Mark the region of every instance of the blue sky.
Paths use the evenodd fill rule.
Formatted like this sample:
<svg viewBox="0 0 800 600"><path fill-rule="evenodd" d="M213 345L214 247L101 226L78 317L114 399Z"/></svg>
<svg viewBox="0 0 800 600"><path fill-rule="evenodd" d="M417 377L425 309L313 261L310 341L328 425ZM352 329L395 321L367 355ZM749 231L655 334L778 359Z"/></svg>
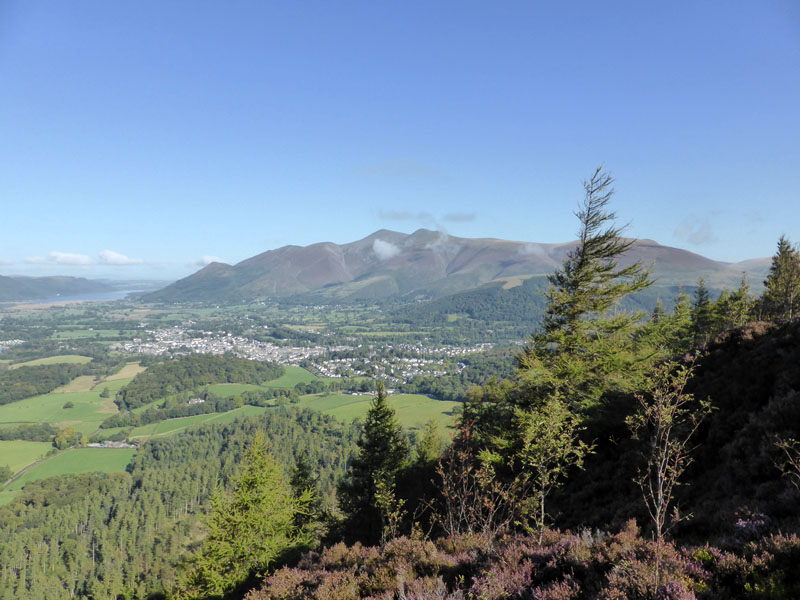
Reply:
<svg viewBox="0 0 800 600"><path fill-rule="evenodd" d="M422 226L458 235L559 243L574 238L578 224L572 213L582 196L581 181L603 162L617 180L613 207L633 234L730 262L772 254L781 233L800 242L800 4L794 1L644 2L277 2L49 1L0 0L0 273L167 279L188 275L213 256L232 263L280 245L354 241L382 227L410 233Z"/></svg>

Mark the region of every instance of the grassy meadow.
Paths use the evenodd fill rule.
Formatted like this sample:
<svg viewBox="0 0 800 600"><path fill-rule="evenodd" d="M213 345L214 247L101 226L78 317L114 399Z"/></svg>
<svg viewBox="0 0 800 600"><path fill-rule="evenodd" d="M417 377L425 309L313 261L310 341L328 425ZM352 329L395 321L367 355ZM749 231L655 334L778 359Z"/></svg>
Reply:
<svg viewBox="0 0 800 600"><path fill-rule="evenodd" d="M59 355L49 357L36 359L24 362L16 363L9 366L9 369L14 369L26 366L35 366L57 364L86 364L93 360L89 357L77 355Z"/></svg>
<svg viewBox="0 0 800 600"><path fill-rule="evenodd" d="M14 474L25 467L46 455L52 448L52 444L45 442L36 442L16 440L0 441L0 466L8 466Z"/></svg>
<svg viewBox="0 0 800 600"><path fill-rule="evenodd" d="M388 396L389 404L395 409L398 421L402 426L411 429L419 428L428 421L432 419L436 421L442 429L452 427L459 402L445 401L436 400L424 395L412 394L397 394ZM300 405L335 417L343 421L352 421L358 418L364 418L369 408L372 398L372 394L352 395L336 393L323 393L305 396L301 398Z"/></svg>

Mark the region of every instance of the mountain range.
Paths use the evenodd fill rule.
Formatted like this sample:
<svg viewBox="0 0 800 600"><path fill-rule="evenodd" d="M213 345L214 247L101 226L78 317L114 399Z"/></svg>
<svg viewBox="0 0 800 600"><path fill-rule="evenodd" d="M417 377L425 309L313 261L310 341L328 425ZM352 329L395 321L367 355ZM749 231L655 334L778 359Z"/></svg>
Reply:
<svg viewBox="0 0 800 600"><path fill-rule="evenodd" d="M61 276L35 277L17 276L0 276L0 302L14 302L30 300L39 300L61 296L68 297L77 295L110 292L115 288L105 282L77 277Z"/></svg>
<svg viewBox="0 0 800 600"><path fill-rule="evenodd" d="M147 302L223 302L294 298L312 302L348 302L395 298L407 300L428 300L487 286L512 288L531 278L551 273L560 266L577 241L551 244L484 238L459 238L440 231L420 229L411 234L382 229L360 240L340 245L326 241L302 247L291 245L264 252L233 265L213 262L191 275L142 298ZM770 258L763 258L734 263L716 261L682 249L662 245L647 239L637 239L619 263L624 265L637 261L650 266L659 287L692 286L703 276L711 289L737 288L745 272L754 288L758 288L769 267Z"/></svg>

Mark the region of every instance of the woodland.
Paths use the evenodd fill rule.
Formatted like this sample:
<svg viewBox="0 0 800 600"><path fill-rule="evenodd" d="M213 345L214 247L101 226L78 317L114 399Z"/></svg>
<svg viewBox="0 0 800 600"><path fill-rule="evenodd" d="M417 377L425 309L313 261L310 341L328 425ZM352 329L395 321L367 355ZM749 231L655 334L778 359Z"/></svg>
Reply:
<svg viewBox="0 0 800 600"><path fill-rule="evenodd" d="M140 448L127 473L67 476L30 484L0 512L0 598L246 598L250 600L360 599L585 599L797 598L800 588L800 250L781 236L761 296L754 295L745 277L738 288L713 297L701 278L691 296L682 292L648 313L631 309L625 299L653 286L647 264L619 265L618 259L631 246L611 209L613 179L600 168L584 184L585 196L578 210L579 243L544 287L545 319L511 360L497 355L495 377L478 386L467 380L441 383L467 396L452 435L430 423L411 439L399 425L379 380L367 417L350 425L294 406L276 406L262 417L193 429L172 438L150 440ZM135 378L116 399L127 411L219 379L258 384L279 377L282 369L272 364L197 359L160 363ZM52 368L42 387L55 386L65 374ZM0 389L13 389L16 375L7 370ZM433 377L417 384L426 391L438 385Z"/></svg>

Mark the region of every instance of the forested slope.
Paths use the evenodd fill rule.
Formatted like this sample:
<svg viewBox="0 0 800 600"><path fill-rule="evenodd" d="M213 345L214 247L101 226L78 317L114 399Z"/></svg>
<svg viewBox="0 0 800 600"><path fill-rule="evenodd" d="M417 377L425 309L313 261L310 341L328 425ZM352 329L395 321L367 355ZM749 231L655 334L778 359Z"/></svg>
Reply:
<svg viewBox="0 0 800 600"><path fill-rule="evenodd" d="M170 438L151 441L142 447L125 474L62 477L29 484L16 500L0 510L0 598L34 600L79 597L106 598L118 596L156 598L173 587L176 577L176 565L199 532L198 523L216 485L225 483L236 472L243 449L258 429L266 432L274 455L285 468L292 468L300 453L307 453L311 465L318 472L323 496L330 499L336 478L343 473L356 439L356 430L314 412L278 408L263 417L219 426L207 426Z"/></svg>

